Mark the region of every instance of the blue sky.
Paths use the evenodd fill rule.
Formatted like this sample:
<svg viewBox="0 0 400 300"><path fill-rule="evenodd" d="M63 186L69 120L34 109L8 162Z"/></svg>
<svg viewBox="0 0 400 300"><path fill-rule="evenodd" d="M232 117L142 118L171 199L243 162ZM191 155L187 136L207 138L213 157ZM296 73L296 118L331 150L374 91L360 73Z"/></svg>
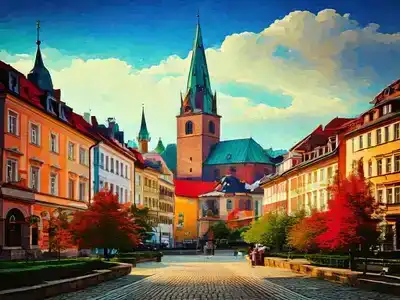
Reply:
<svg viewBox="0 0 400 300"><path fill-rule="evenodd" d="M42 25L42 48L57 87L61 87L68 103L80 114L89 109L102 120L112 113L130 138L134 138L138 129L141 103L145 103L150 131L155 146L158 136L162 136L166 143L175 142L175 117L179 103L179 92L184 92L188 62L187 58L193 42L197 9L199 9L205 47L212 49L207 54L213 89L220 95L219 110L223 117L223 138L230 139L252 135L263 147L288 148L320 123L325 123L335 116L354 116L369 106L367 101L399 75L398 63L393 63L400 53L399 42L396 33L400 32L398 17L398 1L327 1L309 0L263 1L259 0L239 1L124 1L60 1L39 1L3 0L0 12L0 58L27 73L31 58L19 54L33 55L35 51L35 21L40 18ZM357 32L357 38L346 37L342 46L333 52L335 39L347 30ZM287 81L308 78L303 85L310 95L299 86L291 88ZM322 22L316 15L327 9L334 9L336 14L330 12L326 14L332 22ZM270 25L280 19L279 27L289 31L284 34L278 33ZM325 41L330 49L314 49ZM316 33L312 15L322 29ZM297 10L308 12L307 16L292 13ZM381 33L388 34L387 40L381 40ZM93 78L104 83L98 88ZM370 23L378 24L380 28L370 27ZM125 94L120 91L129 86L136 86L128 88ZM159 111L162 106L173 108ZM80 97L86 93L84 104ZM290 24L297 24L294 31ZM251 66L252 61L259 62Z"/></svg>

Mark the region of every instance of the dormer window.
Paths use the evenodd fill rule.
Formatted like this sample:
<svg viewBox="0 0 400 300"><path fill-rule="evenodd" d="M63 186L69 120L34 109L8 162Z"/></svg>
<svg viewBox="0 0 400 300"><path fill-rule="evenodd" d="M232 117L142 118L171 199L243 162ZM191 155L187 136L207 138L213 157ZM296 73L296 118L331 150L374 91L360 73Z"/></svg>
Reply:
<svg viewBox="0 0 400 300"><path fill-rule="evenodd" d="M52 113L56 115L55 107L56 103L56 100L50 96L48 96L46 101L47 107L46 106L47 111Z"/></svg>
<svg viewBox="0 0 400 300"><path fill-rule="evenodd" d="M231 159L232 155L231 154L227 154L226 159L229 160Z"/></svg>
<svg viewBox="0 0 400 300"><path fill-rule="evenodd" d="M392 108L391 104L386 104L388 105L384 105L383 108L383 115L385 115L389 113L391 113L392 109Z"/></svg>
<svg viewBox="0 0 400 300"><path fill-rule="evenodd" d="M13 72L9 72L9 89L13 92L15 93L19 93L19 79L17 74Z"/></svg>
<svg viewBox="0 0 400 300"><path fill-rule="evenodd" d="M65 120L63 121L68 121L65 115L65 106L60 104L59 107L59 115L60 119Z"/></svg>

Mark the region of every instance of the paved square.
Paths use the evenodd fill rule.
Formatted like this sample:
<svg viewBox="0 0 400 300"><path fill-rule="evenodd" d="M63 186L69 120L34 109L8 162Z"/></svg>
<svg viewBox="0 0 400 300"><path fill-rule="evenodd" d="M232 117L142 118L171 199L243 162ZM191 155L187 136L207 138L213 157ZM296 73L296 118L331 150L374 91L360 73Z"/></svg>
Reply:
<svg viewBox="0 0 400 300"><path fill-rule="evenodd" d="M388 295L364 291L321 280L313 279L286 270L262 267L251 268L242 258L234 259L230 257L215 257L207 258L202 256L180 257L165 256L162 263L149 263L139 264L137 268L133 269L132 274L120 279L108 282L80 291L52 298L52 300L90 299L97 300L129 300L133 299L170 300L214 299L221 300L239 299L248 300L262 299L291 300L315 299L338 300L388 300L400 298Z"/></svg>

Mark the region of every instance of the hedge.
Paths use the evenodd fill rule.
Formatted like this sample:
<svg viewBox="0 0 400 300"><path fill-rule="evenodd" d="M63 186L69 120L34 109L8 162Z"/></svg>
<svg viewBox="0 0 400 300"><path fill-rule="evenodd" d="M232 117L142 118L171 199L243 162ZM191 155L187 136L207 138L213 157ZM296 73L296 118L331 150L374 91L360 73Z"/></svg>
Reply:
<svg viewBox="0 0 400 300"><path fill-rule="evenodd" d="M305 254L301 253L291 253L293 252L288 253L282 252L278 252L280 253L266 253L265 255L269 257L274 257L287 258L289 257L290 259L303 258L303 259L305 258Z"/></svg>
<svg viewBox="0 0 400 300"><path fill-rule="evenodd" d="M22 264L15 268L0 269L0 290L9 289L40 284L46 281L63 279L76 277L86 275L92 273L93 270L98 269L108 269L116 265L116 264L104 262L100 260L84 260L82 261L76 260L59 261L58 263L54 261L46 262L42 262L26 263L24 268Z"/></svg>
<svg viewBox="0 0 400 300"><path fill-rule="evenodd" d="M350 259L349 256L339 255L329 255L317 254L314 254L310 255L305 255L305 257L312 265L329 267L340 268L345 268L345 269L349 268Z"/></svg>

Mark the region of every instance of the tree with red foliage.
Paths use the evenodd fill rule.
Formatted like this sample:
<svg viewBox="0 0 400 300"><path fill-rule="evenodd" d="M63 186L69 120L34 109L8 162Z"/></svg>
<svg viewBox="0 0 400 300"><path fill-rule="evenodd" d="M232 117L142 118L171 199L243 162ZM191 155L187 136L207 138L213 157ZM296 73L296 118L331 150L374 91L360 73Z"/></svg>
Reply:
<svg viewBox="0 0 400 300"><path fill-rule="evenodd" d="M327 230L317 237L316 242L321 249L332 251L348 251L353 252L357 246L361 245L361 249L364 253L368 251L371 245L376 244L379 234L377 227L380 220L372 216L378 212L378 207L371 192L370 185L365 179L363 172L362 162L360 161L357 169L347 178L341 180L337 179L335 184L330 189L333 196L330 202L329 209L326 222Z"/></svg>
<svg viewBox="0 0 400 300"><path fill-rule="evenodd" d="M44 228L44 232L47 232L49 236L49 250L50 252L54 250L57 251L59 261L61 257L61 251L75 247L74 242L70 227L70 223L68 222L69 214L61 209L57 209L53 215L45 226Z"/></svg>
<svg viewBox="0 0 400 300"><path fill-rule="evenodd" d="M319 249L316 240L319 235L327 230L326 219L327 221L327 212L323 212L313 211L310 217L303 218L296 224L291 228L288 234L288 241L291 246L297 250L310 253L311 252L315 252Z"/></svg>
<svg viewBox="0 0 400 300"><path fill-rule="evenodd" d="M88 210L76 213L72 222L72 229L76 240L81 248L104 248L104 257L108 258L108 249L129 250L140 242L139 232L140 228L135 222L131 213L119 203L118 196L108 191L101 191L95 195L91 205L89 206Z"/></svg>

